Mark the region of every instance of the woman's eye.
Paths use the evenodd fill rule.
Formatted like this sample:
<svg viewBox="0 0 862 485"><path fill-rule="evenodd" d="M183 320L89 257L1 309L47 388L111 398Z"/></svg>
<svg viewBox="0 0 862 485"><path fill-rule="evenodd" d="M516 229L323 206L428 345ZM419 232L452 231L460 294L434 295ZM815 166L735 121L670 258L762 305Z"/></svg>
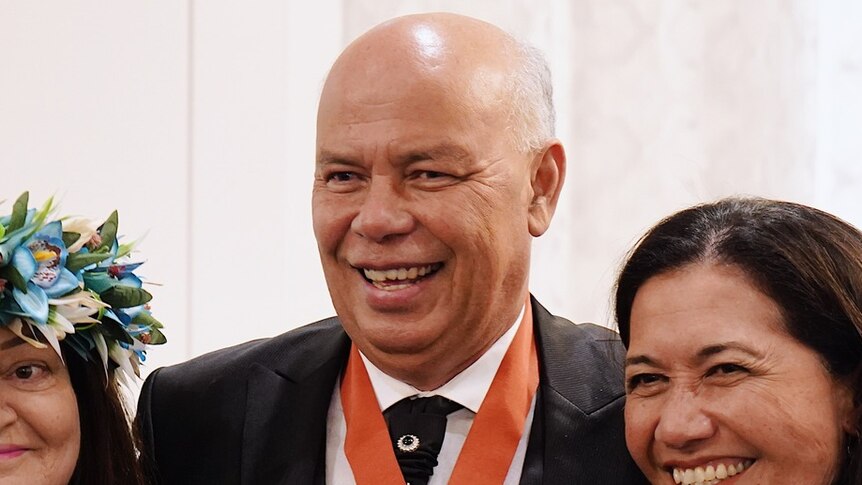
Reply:
<svg viewBox="0 0 862 485"><path fill-rule="evenodd" d="M15 379L26 381L30 381L38 379L46 374L47 370L45 367L34 364L26 364L15 368L13 371L13 375Z"/></svg>
<svg viewBox="0 0 862 485"><path fill-rule="evenodd" d="M634 375L628 379L628 390L630 391L640 387L645 387L659 383L665 380L663 375L651 373L643 373Z"/></svg>

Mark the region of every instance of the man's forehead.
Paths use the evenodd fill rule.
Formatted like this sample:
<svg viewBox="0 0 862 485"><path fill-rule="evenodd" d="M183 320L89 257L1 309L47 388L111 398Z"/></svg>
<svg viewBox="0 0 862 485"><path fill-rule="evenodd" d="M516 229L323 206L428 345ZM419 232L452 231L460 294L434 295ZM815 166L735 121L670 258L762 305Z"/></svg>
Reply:
<svg viewBox="0 0 862 485"><path fill-rule="evenodd" d="M436 160L467 161L472 156L469 150L465 147L450 141L441 141L413 141L402 144L392 144L386 147L387 155L392 157L391 161L397 165L409 165L413 162L432 159ZM322 165L330 163L347 164L362 164L357 158L357 150L342 147L338 148L318 147L317 164Z"/></svg>
<svg viewBox="0 0 862 485"><path fill-rule="evenodd" d="M376 27L350 44L336 61L327 79L324 94L327 86L335 84L340 88L360 84L364 81L386 84L386 79L419 77L430 80L435 78L440 82L462 82L468 84L478 75L483 78L492 72L499 73L512 70L516 41L496 26L467 17L448 14L431 14L399 18Z"/></svg>

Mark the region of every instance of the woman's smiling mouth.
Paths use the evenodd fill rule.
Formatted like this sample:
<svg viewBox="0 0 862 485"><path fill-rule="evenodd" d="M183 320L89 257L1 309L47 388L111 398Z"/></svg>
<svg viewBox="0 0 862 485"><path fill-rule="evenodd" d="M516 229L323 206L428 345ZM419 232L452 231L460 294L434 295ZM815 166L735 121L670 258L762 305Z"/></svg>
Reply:
<svg viewBox="0 0 862 485"><path fill-rule="evenodd" d="M25 453L29 449L19 446L11 445L9 446L0 446L0 461L8 459L12 459L17 457Z"/></svg>
<svg viewBox="0 0 862 485"><path fill-rule="evenodd" d="M720 484L723 480L737 475L748 469L754 462L755 460L747 459L732 463L723 461L693 468L682 468L674 467L671 472L673 477L674 483L684 485L715 485Z"/></svg>

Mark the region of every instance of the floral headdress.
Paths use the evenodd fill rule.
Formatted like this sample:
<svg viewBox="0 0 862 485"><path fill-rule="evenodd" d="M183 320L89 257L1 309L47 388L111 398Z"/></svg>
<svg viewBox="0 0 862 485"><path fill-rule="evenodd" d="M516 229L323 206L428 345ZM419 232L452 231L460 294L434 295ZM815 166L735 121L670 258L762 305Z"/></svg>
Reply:
<svg viewBox="0 0 862 485"><path fill-rule="evenodd" d="M152 317L147 304L152 298L134 272L142 263L128 260L135 243L119 244L117 234L118 216L115 210L100 226L86 220L57 219L49 220L54 208L51 198L38 210L28 208L29 195L25 192L15 201L11 215L0 217L0 327L5 327L30 344L45 349L47 342L61 357L60 340L86 360L100 359L106 371L117 367L130 377L139 375L138 365L145 359L146 346L165 342L161 323Z"/></svg>

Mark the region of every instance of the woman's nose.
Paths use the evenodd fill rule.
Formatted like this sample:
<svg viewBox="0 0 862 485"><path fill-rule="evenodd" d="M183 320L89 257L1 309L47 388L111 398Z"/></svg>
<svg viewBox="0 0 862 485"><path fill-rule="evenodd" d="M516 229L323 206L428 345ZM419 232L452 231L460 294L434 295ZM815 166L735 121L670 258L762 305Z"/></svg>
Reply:
<svg viewBox="0 0 862 485"><path fill-rule="evenodd" d="M17 420L17 413L12 406L11 401L8 396L3 394L8 392L0 388L0 430L13 423Z"/></svg>
<svg viewBox="0 0 862 485"><path fill-rule="evenodd" d="M694 392L687 391L683 392L676 392L666 402L662 410L659 422L655 431L655 439L666 446L676 449L683 449L708 439L714 435L717 429L715 423L707 411L703 407L701 398Z"/></svg>

